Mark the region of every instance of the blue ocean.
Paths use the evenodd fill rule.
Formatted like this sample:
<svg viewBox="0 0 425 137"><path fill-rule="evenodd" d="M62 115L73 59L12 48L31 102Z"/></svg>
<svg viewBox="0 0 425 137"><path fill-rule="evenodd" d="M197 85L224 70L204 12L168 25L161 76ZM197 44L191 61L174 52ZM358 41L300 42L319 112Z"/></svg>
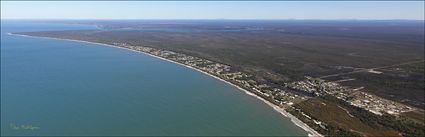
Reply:
<svg viewBox="0 0 425 137"><path fill-rule="evenodd" d="M11 32L63 30L96 29L95 26L70 24L23 21L12 21L2 20L1 25L1 136L15 135L22 136L28 135L32 136L85 135L112 135L129 136L133 135L142 136L154 135L163 136L171 135L218 136L239 136L250 135L273 136L307 136L306 132L259 100L223 82L188 68L139 53L121 49L92 44L70 41L8 35Z"/></svg>

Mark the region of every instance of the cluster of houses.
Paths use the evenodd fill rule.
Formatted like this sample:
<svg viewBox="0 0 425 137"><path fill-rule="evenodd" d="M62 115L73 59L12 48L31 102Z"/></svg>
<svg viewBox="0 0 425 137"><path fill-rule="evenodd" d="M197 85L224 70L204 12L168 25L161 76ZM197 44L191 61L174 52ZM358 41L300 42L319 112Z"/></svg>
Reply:
<svg viewBox="0 0 425 137"><path fill-rule="evenodd" d="M382 98L375 95L370 94L360 91L363 87L353 89L347 86L343 86L335 82L326 82L325 80L318 78L306 77L306 80L294 82L287 84L288 87L299 91L307 93L314 96L320 96L325 94L334 96L349 103L350 104L367 110L375 114L380 115L384 113L395 115L399 114L403 112L406 112L414 110L413 108L399 103Z"/></svg>

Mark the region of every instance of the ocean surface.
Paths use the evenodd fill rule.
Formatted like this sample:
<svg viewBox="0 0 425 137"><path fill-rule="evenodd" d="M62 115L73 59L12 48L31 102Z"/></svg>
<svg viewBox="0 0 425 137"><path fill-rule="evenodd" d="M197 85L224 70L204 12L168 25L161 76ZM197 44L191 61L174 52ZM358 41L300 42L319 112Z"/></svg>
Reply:
<svg viewBox="0 0 425 137"><path fill-rule="evenodd" d="M6 35L10 32L79 29L97 29L93 26L52 23L35 23L20 21L1 21L1 135L166 135L250 135L307 136L306 132L259 100L240 91L236 88L194 70L146 55L116 48L78 42Z"/></svg>

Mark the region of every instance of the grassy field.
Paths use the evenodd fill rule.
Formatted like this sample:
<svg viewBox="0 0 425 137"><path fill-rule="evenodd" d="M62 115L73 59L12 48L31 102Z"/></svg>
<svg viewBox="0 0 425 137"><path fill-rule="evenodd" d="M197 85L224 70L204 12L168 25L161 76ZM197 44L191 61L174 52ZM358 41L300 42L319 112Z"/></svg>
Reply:
<svg viewBox="0 0 425 137"><path fill-rule="evenodd" d="M358 135L369 136L392 136L390 135L399 136L425 136L425 124L423 120L424 113L423 110L418 110L401 114L396 116L385 114L380 116L363 109L353 106L348 103L331 96L326 95L310 99L294 106L297 109L301 109L298 113L303 112L309 115L314 119L317 119L327 123L331 130L322 130L310 122L310 126L314 127L325 134L341 136L348 135L350 136L354 133ZM291 111L291 113L298 112L296 111ZM307 119L307 123L309 123Z"/></svg>
<svg viewBox="0 0 425 137"><path fill-rule="evenodd" d="M327 101L320 98L312 98L308 100L297 105L297 107L302 109L306 113L314 118L333 126L340 127L348 131L353 132L359 134L363 136L401 136L396 131L389 128L381 127L373 127L367 124L362 122L362 121L351 114L350 113L349 109L339 105L334 102Z"/></svg>
<svg viewBox="0 0 425 137"><path fill-rule="evenodd" d="M416 122L421 123L425 125L424 122L425 124L425 114L423 110L415 110L417 111L405 112L407 113L402 113L402 116L404 116L415 121Z"/></svg>

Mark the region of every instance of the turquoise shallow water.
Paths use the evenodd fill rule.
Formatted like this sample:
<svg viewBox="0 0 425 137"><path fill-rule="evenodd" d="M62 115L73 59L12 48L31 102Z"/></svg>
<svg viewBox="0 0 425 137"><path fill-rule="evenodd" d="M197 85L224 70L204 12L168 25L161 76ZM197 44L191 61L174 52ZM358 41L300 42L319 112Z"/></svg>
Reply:
<svg viewBox="0 0 425 137"><path fill-rule="evenodd" d="M39 23L30 23L2 21L1 28L1 135L267 135L290 136L304 136L308 134L262 102L225 83L188 68L142 54L120 49L91 44L58 40L12 36L5 34L9 32L49 30L80 29L95 29L91 26ZM38 127L38 129L26 129L19 126L29 126Z"/></svg>

